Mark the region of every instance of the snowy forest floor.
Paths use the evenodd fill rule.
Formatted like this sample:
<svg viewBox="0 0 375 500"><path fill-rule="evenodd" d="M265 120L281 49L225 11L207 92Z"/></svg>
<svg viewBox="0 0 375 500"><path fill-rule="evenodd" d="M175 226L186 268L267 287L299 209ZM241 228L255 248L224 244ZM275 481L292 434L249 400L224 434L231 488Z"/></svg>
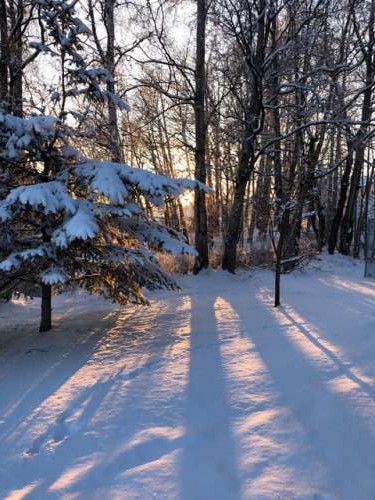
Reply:
<svg viewBox="0 0 375 500"><path fill-rule="evenodd" d="M307 269L282 277L283 306L277 310L272 307L273 274L268 271L243 272L235 276L218 271L181 279L182 293L162 292L150 294L151 307L118 307L108 302L82 294L55 297L56 328L48 334L37 335L39 301L0 305L0 498L133 499L235 500L240 499L326 499L375 500L375 281L363 279L363 264L338 256L314 261Z"/></svg>

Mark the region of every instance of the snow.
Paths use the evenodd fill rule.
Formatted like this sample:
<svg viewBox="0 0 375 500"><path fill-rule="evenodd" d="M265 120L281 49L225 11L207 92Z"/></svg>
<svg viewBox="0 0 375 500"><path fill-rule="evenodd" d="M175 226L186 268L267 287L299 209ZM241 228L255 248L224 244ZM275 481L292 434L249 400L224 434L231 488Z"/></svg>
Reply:
<svg viewBox="0 0 375 500"><path fill-rule="evenodd" d="M57 229L52 236L52 240L58 247L65 248L71 244L74 241L78 239L85 240L94 238L97 234L99 230L99 227L95 220L95 217L89 203L81 200L76 200L77 209L73 216L64 223L61 228Z"/></svg>
<svg viewBox="0 0 375 500"><path fill-rule="evenodd" d="M155 245L161 250L176 256L183 254L194 256L196 255L196 250L185 242L182 234L175 231L154 223L150 224L147 220L142 223L138 222L134 230L134 235L141 241L146 241Z"/></svg>
<svg viewBox="0 0 375 500"><path fill-rule="evenodd" d="M7 139L5 146L2 151L2 157L13 160L18 159L22 150L31 149L34 145L42 140L53 139L55 132L56 118L49 116L30 116L26 118L21 118L13 115L0 112L0 125L2 132Z"/></svg>
<svg viewBox="0 0 375 500"><path fill-rule="evenodd" d="M58 56L58 53L51 49L52 48L38 41L34 40L29 43L29 47L35 49L36 49L36 51L50 54L53 56Z"/></svg>
<svg viewBox="0 0 375 500"><path fill-rule="evenodd" d="M164 196L178 196L185 190L191 190L197 187L206 192L212 191L197 180L181 179L172 179L166 176L157 174L143 169L124 164L88 159L82 159L81 163L75 169L76 174L85 182L89 181L92 190L107 197L111 203L116 203L123 204L125 199L129 196L126 186L137 189L153 204L157 206L164 206Z"/></svg>
<svg viewBox="0 0 375 500"><path fill-rule="evenodd" d="M0 217L4 220L11 216L9 212L8 208L15 207L20 204L26 207L29 205L35 208L43 207L43 212L46 214L56 213L60 211L64 211L70 213L76 213L76 202L67 194L63 184L58 181L50 181L52 182L41 183L33 185L20 186L12 190L4 200L0 200L0 207L4 212L0 213Z"/></svg>
<svg viewBox="0 0 375 500"><path fill-rule="evenodd" d="M46 335L36 335L40 302L18 300L0 307L0 498L177 499L282 499L369 500L375 497L375 282L363 278L363 265L345 257L326 257L313 261L305 271L282 276L282 308L272 308L272 273L265 271L244 272L234 276L218 271L181 279L182 293L163 292L149 294L150 307L120 307L83 293L67 294L55 298L56 329Z"/></svg>
<svg viewBox="0 0 375 500"><path fill-rule="evenodd" d="M12 253L4 260L0 264L0 270L5 271L9 271L14 268L18 269L21 265L22 261L26 261L35 258L40 257L44 257L48 254L48 250L46 246L41 246L36 248L23 250L24 251L17 251Z"/></svg>
<svg viewBox="0 0 375 500"><path fill-rule="evenodd" d="M44 284L50 285L54 285L63 284L66 282L67 278L65 274L65 273L54 267L49 268L46 272L42 273L41 280Z"/></svg>

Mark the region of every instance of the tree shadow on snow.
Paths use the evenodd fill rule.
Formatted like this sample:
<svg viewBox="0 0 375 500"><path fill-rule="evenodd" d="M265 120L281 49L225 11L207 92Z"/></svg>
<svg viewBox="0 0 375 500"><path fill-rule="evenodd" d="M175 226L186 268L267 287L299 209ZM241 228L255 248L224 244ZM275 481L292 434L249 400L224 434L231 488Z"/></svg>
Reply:
<svg viewBox="0 0 375 500"><path fill-rule="evenodd" d="M143 318L152 335L131 336L131 325L133 321L138 322L136 317L121 326L121 330L129 334L137 349L133 356L138 352L147 353L133 369L121 364L126 351L118 355L119 367L90 387L81 389L76 398L70 401L68 407L43 434L36 439L27 451L31 461L35 460L40 473L39 477L35 477L35 466L31 462L29 470L23 470L21 484L12 483L12 489L39 479L39 483L27 497L31 499L58 498L63 494L86 498L109 498L111 489L120 487L126 479L123 475L128 470L150 464L177 449L181 448L181 437L158 435L158 429L167 423L160 411L166 401L158 402L153 390L158 394L157 370L160 360L168 357L168 351L174 343L178 341L178 332L182 318L176 315L175 304L171 303L165 310L156 309L158 314L154 317ZM152 331L157 323L163 325L170 324L172 332L168 339L161 341L158 337L158 331ZM62 486L64 475L92 461L92 464L79 473L75 479ZM105 348L109 358L101 361L112 363L116 356L116 349ZM149 433L143 440L135 440L143 431L151 429ZM108 338L104 338L102 344L108 343ZM49 453L44 453L46 448L50 448ZM89 425L94 417L96 422Z"/></svg>
<svg viewBox="0 0 375 500"><path fill-rule="evenodd" d="M36 336L30 339L30 344L25 344L22 352L11 358L7 366L7 371L1 381L1 385L8 382L11 389L6 392L2 391L0 399L0 412L2 416L2 424L0 428L0 439L1 445L6 445L7 438L14 437L19 425L24 424L27 417L55 392L77 371L87 362L103 340L108 329L117 322L117 314L110 319L104 318L101 312L95 319L96 326L74 334L70 344L68 338L66 348L55 352L53 347L55 335L71 335L71 331L61 333L57 327L50 335ZM23 357L24 361L22 373L15 373L12 368L12 364L19 366Z"/></svg>
<svg viewBox="0 0 375 500"><path fill-rule="evenodd" d="M284 307L279 310L287 314L290 307L302 320L295 323L310 341L332 360L341 371L371 397L375 400L375 387L354 374L353 370L356 366L360 367L362 372L373 377L375 373L373 360L366 352L365 348L357 349L361 345L369 345L370 351L375 345L372 333L375 317L375 291L367 290L374 295L373 299L366 296L366 282L353 282L353 290L351 290L349 284L344 288L329 280L317 279L313 285L315 301L308 295L294 304L293 298L289 298L289 290L285 291ZM319 331L319 335L332 344L342 355L343 361L350 350L350 360L344 363L323 343L308 329L309 325ZM321 297L327 297L323 304ZM357 286L364 290L358 291ZM289 317L292 322L296 320Z"/></svg>
<svg viewBox="0 0 375 500"><path fill-rule="evenodd" d="M342 396L330 390L327 384L327 375L311 362L287 336L282 326L276 321L269 308L258 298L257 326L252 327L251 315L246 314L246 302L241 298L239 302L231 297L226 298L236 312L243 326L243 332L254 344L254 348L265 364L279 394L281 404L289 408L303 428L307 438L307 443L313 452L317 461L323 464L332 487L339 499L372 498L375 491L375 480L374 476L375 464L375 441L374 436L358 414ZM345 375L349 376L348 370L339 363L337 359L332 359L332 353L324 352L335 362ZM266 330L259 327L259 318L263 318L268 326ZM304 331L300 329L301 335L306 335ZM354 382L360 383L359 379Z"/></svg>
<svg viewBox="0 0 375 500"><path fill-rule="evenodd" d="M74 398L70 400L62 413L55 415L49 427L36 437L24 451L24 457L11 456L15 442L38 423L38 413L46 400L57 393L84 366L96 357L99 363L112 362L116 357L121 358L121 351L141 342L149 342L145 332L136 329L132 333L132 324L137 322L137 314L123 321L119 312L103 318L103 312L90 312L90 325L95 324L89 331L76 332L72 339L72 344L64 357L64 350L53 351L47 355L43 352L34 352L40 359L37 375L31 370L29 375L24 374L19 386L15 387L15 392L0 397L4 420L0 426L0 461L0 497L22 488L27 484L39 483L26 498L59 498L59 492L51 492L50 488L63 473L91 454L102 451L102 441L93 437L92 433L86 432L90 422L97 413L110 393L114 395L121 385L129 383L139 374L137 370L129 371L127 366L123 366L110 376L105 376L92 384L82 386ZM161 353L151 352L146 360L139 365L151 363ZM69 335L71 331L58 332L58 327L52 334ZM153 320L148 315L147 326L153 329ZM113 440L117 443L118 435L112 435ZM90 475L89 482L95 477L95 470L93 476ZM157 348L167 349L168 345ZM52 406L49 411L55 412Z"/></svg>
<svg viewBox="0 0 375 500"><path fill-rule="evenodd" d="M230 407L226 391L224 370L220 350L218 329L214 311L215 296L209 301L205 300L201 304L196 296L191 298L191 318L190 363L188 381L185 420L186 430L182 461L180 497L184 500L198 499L211 500L228 499L235 500L240 498L240 485L236 461L234 441L231 430Z"/></svg>
<svg viewBox="0 0 375 500"><path fill-rule="evenodd" d="M322 342L307 328L288 313L289 312L282 307L278 310L289 322L297 328L299 333L300 333L316 347L328 358L329 358L336 367L339 374L344 376L358 386L369 396L375 400L375 388L353 372L352 368L346 363Z"/></svg>

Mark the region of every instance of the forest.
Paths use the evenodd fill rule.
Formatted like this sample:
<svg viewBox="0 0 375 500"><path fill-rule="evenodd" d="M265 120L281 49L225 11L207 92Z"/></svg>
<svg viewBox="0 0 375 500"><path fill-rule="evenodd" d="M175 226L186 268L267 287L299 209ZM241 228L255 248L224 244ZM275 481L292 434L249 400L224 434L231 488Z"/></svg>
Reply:
<svg viewBox="0 0 375 500"><path fill-rule="evenodd" d="M375 390L375 160L375 0L0 0L0 395L0 498L221 499L370 500L374 498Z"/></svg>

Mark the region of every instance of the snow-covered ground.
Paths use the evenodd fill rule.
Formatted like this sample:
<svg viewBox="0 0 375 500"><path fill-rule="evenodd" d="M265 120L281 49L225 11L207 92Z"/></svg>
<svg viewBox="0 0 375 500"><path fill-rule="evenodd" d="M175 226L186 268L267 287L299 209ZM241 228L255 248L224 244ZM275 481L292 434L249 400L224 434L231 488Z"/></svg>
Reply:
<svg viewBox="0 0 375 500"><path fill-rule="evenodd" d="M283 277L283 307L277 310L272 307L272 273L265 271L246 272L235 276L213 271L181 280L182 293L162 292L152 295L150 308L121 307L84 295L66 295L55 299L56 329L42 336L36 335L40 304L19 302L0 306L0 498L133 499L235 500L240 499L323 499L374 500L375 496L375 282L363 279L363 265L338 256L314 262L307 270Z"/></svg>

